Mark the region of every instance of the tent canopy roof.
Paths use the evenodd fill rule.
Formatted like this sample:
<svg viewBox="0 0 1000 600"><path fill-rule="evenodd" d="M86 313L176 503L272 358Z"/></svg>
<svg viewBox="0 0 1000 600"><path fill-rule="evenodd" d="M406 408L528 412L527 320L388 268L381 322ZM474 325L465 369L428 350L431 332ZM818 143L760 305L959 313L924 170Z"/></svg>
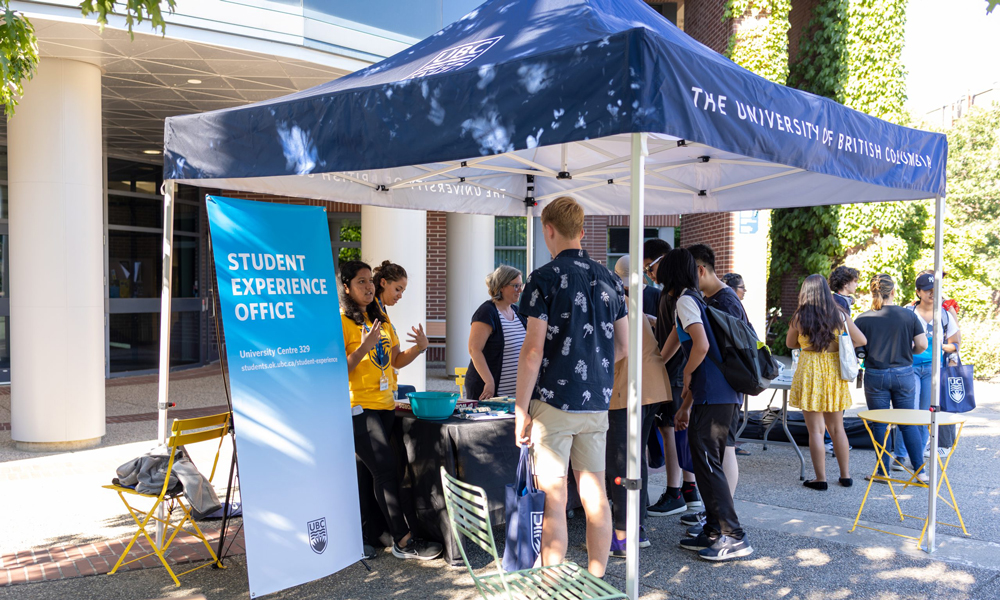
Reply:
<svg viewBox="0 0 1000 600"><path fill-rule="evenodd" d="M490 0L469 14L407 50L365 69L310 90L248 106L166 119L164 178L205 186L405 208L523 216L525 197L537 198L540 207L559 194L572 193L590 214L628 214L629 132L651 133L646 180L646 212L665 214L925 198L945 194L946 137L894 125L817 96L768 82L693 40L639 0Z"/></svg>

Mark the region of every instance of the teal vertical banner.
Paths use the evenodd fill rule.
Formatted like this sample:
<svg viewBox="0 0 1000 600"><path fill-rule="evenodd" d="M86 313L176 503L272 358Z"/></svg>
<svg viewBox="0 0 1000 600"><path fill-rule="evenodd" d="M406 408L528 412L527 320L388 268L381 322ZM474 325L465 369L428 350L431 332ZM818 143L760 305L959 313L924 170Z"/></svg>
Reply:
<svg viewBox="0 0 1000 600"><path fill-rule="evenodd" d="M264 595L324 577L358 561L363 554L347 367L327 215L323 208L272 204L209 196L207 204L233 406L251 597Z"/></svg>

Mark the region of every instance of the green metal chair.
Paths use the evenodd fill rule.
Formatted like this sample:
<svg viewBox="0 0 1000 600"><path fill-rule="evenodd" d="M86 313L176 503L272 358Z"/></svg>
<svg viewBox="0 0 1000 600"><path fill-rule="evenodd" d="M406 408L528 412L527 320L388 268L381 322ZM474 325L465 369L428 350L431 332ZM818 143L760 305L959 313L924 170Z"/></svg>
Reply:
<svg viewBox="0 0 1000 600"><path fill-rule="evenodd" d="M492 533L486 494L482 488L461 482L448 474L442 466L441 475L445 501L453 535L462 555L463 560L481 595L487 600L497 599L508 600L538 600L556 598L566 600L607 600L627 598L627 596L574 563L570 562L534 569L529 569L508 573L503 571ZM497 572L478 577L471 567L461 540L463 535L491 555L497 566Z"/></svg>

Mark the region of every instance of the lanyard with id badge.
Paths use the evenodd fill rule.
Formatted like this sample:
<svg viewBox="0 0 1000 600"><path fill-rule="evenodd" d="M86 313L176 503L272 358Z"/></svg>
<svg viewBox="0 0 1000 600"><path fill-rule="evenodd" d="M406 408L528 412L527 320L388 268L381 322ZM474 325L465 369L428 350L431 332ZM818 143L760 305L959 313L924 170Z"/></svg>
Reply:
<svg viewBox="0 0 1000 600"><path fill-rule="evenodd" d="M374 366L376 366L381 372L381 376L379 382L379 391L385 391L389 389L389 382L387 374L387 370L390 365L390 352L386 348L386 341L380 331L380 337L378 342L375 347L369 353L369 358ZM371 330L366 322L362 327L363 334L367 334Z"/></svg>

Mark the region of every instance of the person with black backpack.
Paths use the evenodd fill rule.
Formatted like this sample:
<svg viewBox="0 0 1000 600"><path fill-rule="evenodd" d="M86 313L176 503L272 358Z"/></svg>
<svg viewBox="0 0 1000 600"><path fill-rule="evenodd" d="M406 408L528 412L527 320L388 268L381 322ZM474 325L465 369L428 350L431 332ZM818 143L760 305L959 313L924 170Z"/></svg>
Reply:
<svg viewBox="0 0 1000 600"><path fill-rule="evenodd" d="M699 289L698 269L692 254L686 249L674 249L662 259L664 263L659 272L663 274L664 291L676 299L676 325L663 347L668 359L680 347L687 359L683 374L682 404L674 418L675 427L679 430L687 429L696 480L704 502L706 514L704 528L694 536L680 541L681 548L698 552L700 558L712 561L725 561L750 555L753 551L737 516L731 491L722 464L731 423L742 402L740 394L731 386L719 365L723 362L722 353L709 317Z"/></svg>
<svg viewBox="0 0 1000 600"><path fill-rule="evenodd" d="M723 311L744 322L753 330L737 292L718 277L715 270L715 255L710 246L703 244L696 244L687 248L696 262L699 279L699 286L707 305ZM739 470L736 454L736 434L739 428L739 409L734 413L727 439L723 467L733 497L738 484Z"/></svg>

